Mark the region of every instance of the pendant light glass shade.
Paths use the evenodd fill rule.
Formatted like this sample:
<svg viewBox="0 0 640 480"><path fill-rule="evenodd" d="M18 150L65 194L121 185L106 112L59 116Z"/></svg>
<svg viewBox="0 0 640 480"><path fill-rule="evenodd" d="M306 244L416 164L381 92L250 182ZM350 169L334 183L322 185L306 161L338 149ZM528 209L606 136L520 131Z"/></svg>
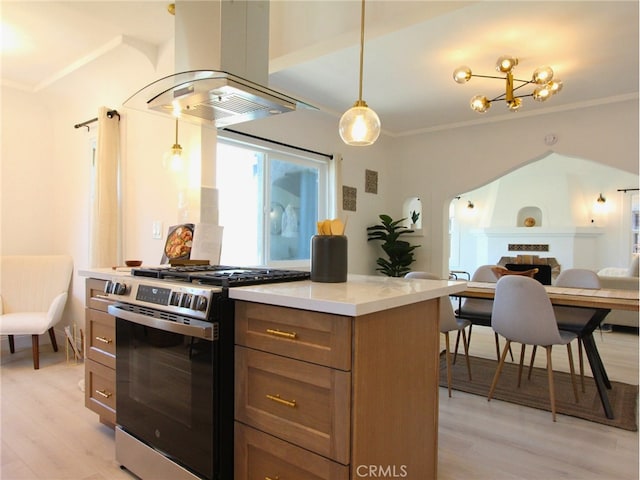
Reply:
<svg viewBox="0 0 640 480"><path fill-rule="evenodd" d="M339 135L346 144L354 146L367 146L373 144L379 136L381 124L378 115L371 109L367 105L365 101L357 101L354 106L345 112L342 116L339 123Z"/></svg>
<svg viewBox="0 0 640 480"><path fill-rule="evenodd" d="M362 0L361 15L361 34L360 57L359 86L359 97L352 107L343 114L339 123L339 133L341 138L347 145L356 146L367 146L373 144L379 136L381 128L381 122L376 112L372 110L362 98L363 68L364 46L364 29L365 7L365 0Z"/></svg>

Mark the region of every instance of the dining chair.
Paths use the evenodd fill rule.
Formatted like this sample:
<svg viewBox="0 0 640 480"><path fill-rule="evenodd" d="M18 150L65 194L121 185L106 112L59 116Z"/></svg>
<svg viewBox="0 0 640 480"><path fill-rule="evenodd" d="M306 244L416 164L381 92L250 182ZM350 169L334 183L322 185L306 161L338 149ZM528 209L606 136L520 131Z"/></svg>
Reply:
<svg viewBox="0 0 640 480"><path fill-rule="evenodd" d="M543 285L533 278L518 276L505 276L498 280L496 286L491 320L492 328L498 333L506 338L506 344L502 352L488 395L488 401L491 400L500 376L510 344L514 342L522 344L518 374L518 388L520 385L526 345L539 346L545 346L547 357L547 368L551 408L553 421L556 422L555 393L553 379L552 359L551 354L553 345L566 345L567 347L574 396L577 404L578 400L577 387L574 376L574 367L571 349L571 342L578 337L575 333L559 329L552 304Z"/></svg>
<svg viewBox="0 0 640 480"><path fill-rule="evenodd" d="M493 301L488 299L468 298L464 298L455 312L456 318L469 320L471 324L469 328L468 343L470 345L473 325L477 325L491 327L491 314L493 306ZM498 279L493 271L498 265L482 265L475 270L471 278L471 282L481 282L496 283ZM500 354L499 339L497 334L494 334L496 349L496 355L499 360ZM457 354L457 345L454 353Z"/></svg>
<svg viewBox="0 0 640 480"><path fill-rule="evenodd" d="M456 331L462 335L463 345L465 353L468 376L470 381L472 380L468 347L468 338L465 332L466 327L471 327L471 323L469 320L457 318L454 313L451 301L448 297L441 297L439 304L439 331L445 335L445 355L447 371L447 377L448 397L452 396L451 356L449 332ZM438 275L428 272L420 272L417 271L406 273L405 278L440 280Z"/></svg>
<svg viewBox="0 0 640 480"><path fill-rule="evenodd" d="M581 391L585 393L584 372L583 343L580 333L587 323L597 313L595 309L582 308L576 307L554 306L554 310L559 327L564 330L571 331L577 334L579 367L581 386ZM574 268L561 271L556 280L555 286L560 287L565 287L591 289L601 289L600 280L596 272L586 269ZM533 364L535 350L532 354L531 364Z"/></svg>

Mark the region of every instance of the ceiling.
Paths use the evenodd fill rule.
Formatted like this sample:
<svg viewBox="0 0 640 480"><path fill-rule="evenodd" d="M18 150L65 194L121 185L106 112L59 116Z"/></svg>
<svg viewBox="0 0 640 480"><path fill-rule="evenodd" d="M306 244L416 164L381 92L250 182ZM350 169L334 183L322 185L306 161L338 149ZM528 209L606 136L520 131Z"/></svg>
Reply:
<svg viewBox="0 0 640 480"><path fill-rule="evenodd" d="M637 1L564 1L481 1L477 2L370 0L367 4L363 99L379 114L385 134L399 136L494 121L616 101L638 101L639 18ZM3 39L1 82L28 91L43 91L106 52L115 39L124 36L155 47L173 41L173 17L166 13L167 1L0 1ZM271 0L270 71L269 86L306 101L338 117L357 100L359 47L360 1L305 1ZM510 113L503 102L496 102L486 114L474 113L468 106L471 96L482 93L491 99L504 92L504 81L476 78L461 86L452 80L453 69L464 64L477 74L498 75L494 68L496 59L506 53L520 58L513 76L527 80L537 66L550 65L564 85L562 92L543 104L526 97L520 112ZM11 50L11 31L24 42L21 49Z"/></svg>

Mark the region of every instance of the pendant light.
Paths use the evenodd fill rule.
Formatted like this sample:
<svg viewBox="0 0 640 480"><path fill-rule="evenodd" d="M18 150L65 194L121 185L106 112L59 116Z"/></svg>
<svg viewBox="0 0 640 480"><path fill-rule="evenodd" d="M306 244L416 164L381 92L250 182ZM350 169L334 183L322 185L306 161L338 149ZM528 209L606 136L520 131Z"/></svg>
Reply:
<svg viewBox="0 0 640 480"><path fill-rule="evenodd" d="M378 116L367 104L362 98L363 69L365 0L362 0L361 15L360 63L359 70L359 96L353 107L346 111L342 116L339 123L339 133L341 138L347 145L356 146L365 146L373 144L377 139L380 133L381 124Z"/></svg>
<svg viewBox="0 0 640 480"><path fill-rule="evenodd" d="M182 148L178 141L178 118L176 118L175 123L175 142L167 154L165 154L165 164L173 171L178 171L182 170Z"/></svg>

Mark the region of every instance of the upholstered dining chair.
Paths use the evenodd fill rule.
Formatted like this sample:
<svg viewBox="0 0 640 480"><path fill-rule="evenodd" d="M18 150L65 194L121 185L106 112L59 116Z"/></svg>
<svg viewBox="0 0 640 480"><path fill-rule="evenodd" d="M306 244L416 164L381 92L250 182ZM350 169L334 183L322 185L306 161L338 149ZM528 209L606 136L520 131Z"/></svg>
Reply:
<svg viewBox="0 0 640 480"><path fill-rule="evenodd" d="M73 267L72 257L65 255L29 255L25 256L0 256L0 277L2 281L0 288L0 334L8 336L10 351L13 355L15 351L14 335L31 335L33 360L34 369L39 369L39 335L48 332L54 351L58 350L54 327L61 319L66 304Z"/></svg>
<svg viewBox="0 0 640 480"><path fill-rule="evenodd" d="M463 345L465 353L468 375L470 382L472 379L468 349L468 343L467 336L465 332L466 327L470 327L471 323L469 320L457 318L454 313L449 297L441 297L439 307L439 331L445 335L445 351L447 371L447 384L449 397L453 396L451 385L452 381L451 374L451 357L449 333L455 331L462 335ZM410 278L439 280L441 278L433 273L425 272L410 272L405 275L405 278L412 279Z"/></svg>
<svg viewBox="0 0 640 480"><path fill-rule="evenodd" d="M506 343L502 352L488 395L488 401L491 400L502 371L507 353L512 342L516 342L522 344L518 374L518 388L520 384L526 345L544 346L547 354L547 368L551 409L554 423L556 419L555 394L553 379L552 359L551 354L553 345L567 345L569 363L575 400L578 402L578 394L574 374L574 367L571 349L571 342L576 339L577 334L559 329L551 302L543 285L532 278L521 276L505 276L497 281L491 320L493 330L506 338Z"/></svg>

